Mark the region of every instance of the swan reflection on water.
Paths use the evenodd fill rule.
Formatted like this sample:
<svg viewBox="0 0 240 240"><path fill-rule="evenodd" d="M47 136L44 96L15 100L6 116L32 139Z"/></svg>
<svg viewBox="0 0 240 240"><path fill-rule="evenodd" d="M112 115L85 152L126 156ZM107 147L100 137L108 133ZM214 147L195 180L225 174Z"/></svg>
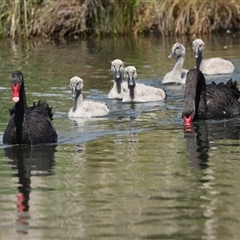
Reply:
<svg viewBox="0 0 240 240"><path fill-rule="evenodd" d="M222 120L214 121L216 120L201 121L193 122L190 127L191 131L184 129L184 136L186 140L187 149L189 153L190 165L195 168L205 169L208 167L209 151L214 144L214 140L229 139L235 140L239 140L240 124L240 118L235 118L227 120Z"/></svg>
<svg viewBox="0 0 240 240"><path fill-rule="evenodd" d="M5 155L10 159L11 159L10 164L12 165L12 169L14 173L13 176L18 178L18 183L17 206L17 215L16 226L18 234L27 234L29 226L28 219L30 219L30 215L29 211L30 207L31 180L31 177L37 177L48 176L53 174L53 168L55 163L54 159L54 155L56 151L56 145L39 146L19 145L15 145L13 146L4 148ZM31 205L33 205L34 197L31 202Z"/></svg>

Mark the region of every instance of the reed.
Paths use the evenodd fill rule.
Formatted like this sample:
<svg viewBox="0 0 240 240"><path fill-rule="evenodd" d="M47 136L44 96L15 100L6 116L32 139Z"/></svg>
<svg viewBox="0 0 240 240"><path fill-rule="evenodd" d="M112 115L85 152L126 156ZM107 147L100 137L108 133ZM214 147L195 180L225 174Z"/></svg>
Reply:
<svg viewBox="0 0 240 240"><path fill-rule="evenodd" d="M239 30L239 25L238 27L240 8L240 2L236 0L229 1L227 2L223 0L213 0L209 1L205 0L200 1L198 0L192 0L188 1L182 0L167 0L163 2L159 1L159 10L157 14L157 24L158 24L160 33L164 35L170 35L203 34L208 34L210 33L228 29L231 30Z"/></svg>
<svg viewBox="0 0 240 240"><path fill-rule="evenodd" d="M24 35L28 36L29 35L29 31L30 23L34 17L34 12L41 2L40 0L2 0L0 4L0 35L2 36L6 36L14 38L20 35Z"/></svg>
<svg viewBox="0 0 240 240"><path fill-rule="evenodd" d="M38 9L37 20L33 25L35 25L31 32L32 35L53 35L57 34L61 37L68 35L82 34L87 35L107 35L111 34L116 35L122 34L137 33L146 22L147 14L143 14L142 19L139 14L139 11L143 11L142 9L144 5L141 0L93 0L77 1L61 0L59 1L53 1L52 4L45 3Z"/></svg>
<svg viewBox="0 0 240 240"><path fill-rule="evenodd" d="M152 32L157 32L164 35L208 34L228 29L235 31L240 30L240 0L232 0L227 2L224 0L129 0L27 0L2 0L0 3L0 35L14 38L18 36L53 36L62 37L74 35L83 35L87 36L92 35L112 35L135 34L148 34Z"/></svg>

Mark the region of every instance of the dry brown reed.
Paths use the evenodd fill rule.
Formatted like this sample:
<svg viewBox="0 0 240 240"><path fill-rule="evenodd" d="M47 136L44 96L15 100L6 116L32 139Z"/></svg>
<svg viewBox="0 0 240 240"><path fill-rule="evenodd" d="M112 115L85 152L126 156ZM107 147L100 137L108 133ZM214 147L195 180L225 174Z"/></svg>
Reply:
<svg viewBox="0 0 240 240"><path fill-rule="evenodd" d="M158 5L157 22L159 28L159 32L163 35L175 35L198 34L207 34L227 29L236 31L240 29L240 1L232 0L227 2L223 0L211 0L213 1L205 0L200 1L198 0L168 0L164 1L158 1Z"/></svg>
<svg viewBox="0 0 240 240"><path fill-rule="evenodd" d="M14 38L20 35L24 35L28 36L29 34L29 24L30 22L34 17L35 8L39 5L40 0L2 0L0 3L0 35L4 36L8 36Z"/></svg>
<svg viewBox="0 0 240 240"><path fill-rule="evenodd" d="M148 34L151 32L157 32L163 35L211 34L210 33L228 29L235 31L240 30L240 0L230 0L227 2L224 0L57 0L2 0L0 4L0 35L4 36L8 36L13 38L20 35L25 36L55 36L62 37L74 35L111 35L134 34Z"/></svg>
<svg viewBox="0 0 240 240"><path fill-rule="evenodd" d="M31 35L35 35L52 36L57 35L61 37L73 33L77 32L84 33L88 31L86 23L86 19L85 15L88 10L86 3L81 4L81 1L76 1L63 0L59 1L52 1L50 2L44 1L42 5L37 9L36 14L36 18L31 23L31 27L30 31ZM70 33L69 31L73 31Z"/></svg>
<svg viewBox="0 0 240 240"><path fill-rule="evenodd" d="M152 17L150 9L144 1L136 0L87 0L83 1L73 0L72 1L66 0L53 1L52 4L44 2L37 12L36 17L31 25L35 27L30 29L31 35L57 35L61 37L78 34L83 35L106 35L111 34L115 35L132 33L137 34L150 26Z"/></svg>

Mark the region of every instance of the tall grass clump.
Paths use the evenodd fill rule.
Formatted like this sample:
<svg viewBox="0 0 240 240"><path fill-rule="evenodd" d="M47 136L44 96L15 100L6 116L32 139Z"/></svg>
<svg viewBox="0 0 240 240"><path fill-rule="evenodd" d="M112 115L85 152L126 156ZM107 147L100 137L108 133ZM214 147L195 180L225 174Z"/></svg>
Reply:
<svg viewBox="0 0 240 240"><path fill-rule="evenodd" d="M33 21L36 8L40 5L41 1L42 0L2 0L0 3L0 35L6 36L14 38L20 35L24 35L28 36L29 34L29 30L30 22Z"/></svg>
<svg viewBox="0 0 240 240"><path fill-rule="evenodd" d="M44 1L38 11L37 16L38 16L34 23L34 27L31 31L31 35L57 35L61 37L66 36L79 34L80 35L117 35L137 33L148 27L150 23L150 12L147 4L140 0L86 0L82 1L76 0L60 0L56 1Z"/></svg>
<svg viewBox="0 0 240 240"><path fill-rule="evenodd" d="M57 0L59 1L47 0L49 1L44 0L40 7L38 9L36 13L36 19L32 22L31 35L36 36L55 36L62 37L67 36L78 33L81 34L90 34L90 30L87 23L90 9L89 5L95 0L87 0L83 1L77 0Z"/></svg>
<svg viewBox="0 0 240 240"><path fill-rule="evenodd" d="M201 0L203 1L195 0L168 0L162 1L158 0L160 1L156 1L157 6L156 15L156 21L158 26L159 32L163 35L176 35L199 34L208 34L210 33L228 29L233 30L240 30L240 1L236 0L232 0L227 2L223 0Z"/></svg>
<svg viewBox="0 0 240 240"><path fill-rule="evenodd" d="M95 29L97 35L108 34L112 34L116 35L121 34L134 34L142 32L148 29L151 22L153 11L150 10L152 5L147 2L139 0L120 0L110 1L104 0L106 1L102 1L100 6L94 10L95 16L94 14Z"/></svg>
<svg viewBox="0 0 240 240"><path fill-rule="evenodd" d="M62 37L80 35L78 36L100 35L147 34L151 32L157 32L164 35L208 34L228 29L235 31L240 31L240 0L230 0L227 2L224 0L0 0L0 35L12 37L20 36L47 36Z"/></svg>

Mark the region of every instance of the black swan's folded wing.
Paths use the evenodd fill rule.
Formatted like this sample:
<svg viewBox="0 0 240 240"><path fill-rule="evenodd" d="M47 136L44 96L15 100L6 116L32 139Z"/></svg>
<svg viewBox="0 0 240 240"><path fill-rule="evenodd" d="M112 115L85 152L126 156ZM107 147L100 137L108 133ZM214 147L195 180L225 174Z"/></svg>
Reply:
<svg viewBox="0 0 240 240"><path fill-rule="evenodd" d="M240 91L238 90L237 83L238 82L230 80L226 83L222 83L216 84L214 82L208 85L207 84L206 100L208 116L208 118L212 118L211 115L215 118L227 118L235 116L240 114L240 104L238 100L240 96Z"/></svg>
<svg viewBox="0 0 240 240"><path fill-rule="evenodd" d="M53 143L57 142L57 135L56 131L53 126L52 122L52 118L53 114L52 115L51 110L45 102L42 102L45 104L38 104L40 103L39 101L37 106L30 107L26 112L26 124L27 122L26 130L28 133L31 144L44 143Z"/></svg>

